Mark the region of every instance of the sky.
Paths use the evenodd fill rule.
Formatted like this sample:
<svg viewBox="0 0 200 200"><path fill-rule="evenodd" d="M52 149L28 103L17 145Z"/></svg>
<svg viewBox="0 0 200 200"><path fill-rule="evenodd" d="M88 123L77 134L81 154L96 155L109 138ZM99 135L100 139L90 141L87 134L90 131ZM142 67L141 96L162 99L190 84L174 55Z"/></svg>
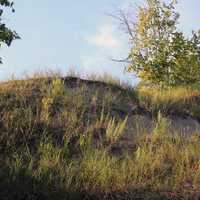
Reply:
<svg viewBox="0 0 200 200"><path fill-rule="evenodd" d="M129 47L127 35L120 29L118 21L108 15L107 13L115 14L118 9L122 8L126 9L131 3L138 3L143 0L61 0L57 1L49 0L15 0L15 13L6 12L6 16L4 16L4 20L10 27L18 32L22 39L13 42L10 48L4 47L0 49L0 55L3 59L3 63L0 67L0 80L8 79L12 76L19 78L32 73L51 70L52 71L58 71L65 74L69 71L73 71L81 75L94 74L109 74L122 80L133 83L137 81L133 74L124 73L124 64L113 62L112 59L124 59L128 54ZM200 4L200 0L180 0L177 8L181 15L179 27L187 34L194 30L200 29L200 11L199 13Z"/></svg>

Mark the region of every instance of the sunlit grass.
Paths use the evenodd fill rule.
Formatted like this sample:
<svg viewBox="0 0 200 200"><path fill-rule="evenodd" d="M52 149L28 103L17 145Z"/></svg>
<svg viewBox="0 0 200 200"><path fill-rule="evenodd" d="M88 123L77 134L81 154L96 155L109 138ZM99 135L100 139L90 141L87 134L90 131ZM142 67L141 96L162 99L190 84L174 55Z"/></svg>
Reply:
<svg viewBox="0 0 200 200"><path fill-rule="evenodd" d="M74 199L95 198L108 199L112 197L116 199L130 199L137 195L144 199L151 196L159 199L168 198L173 193L175 198L180 199L187 194L191 199L199 195L200 191L200 139L198 134L185 137L179 135L170 134L168 127L168 121L161 112L174 108L183 109L185 105L190 105L190 113L194 107L195 97L199 96L198 90L182 88L176 90L164 91L143 89L139 90L138 96L132 96L134 102L139 98L151 111L156 113L155 124L151 131L134 121L134 127L140 129L136 135L129 128L131 122L128 115L113 113L112 106L122 106L124 96L107 89L102 94L102 90L89 90L87 86L77 87L69 87L62 77L54 76L50 81L45 79L32 79L28 81L11 81L0 85L0 125L0 170L0 196L4 199L38 199L38 195L45 199L65 199L70 198ZM142 130L147 132L141 134Z"/></svg>
<svg viewBox="0 0 200 200"><path fill-rule="evenodd" d="M171 113L174 114L178 113L179 114L184 116L185 115L189 115L193 117L197 117L198 119L200 112L200 108L198 105L198 100L200 96L200 89L192 87L183 87L169 88L165 89L154 87L147 87L143 86L145 87L138 87L138 95L141 102L145 105L147 109L153 113L157 113L160 111L167 114Z"/></svg>

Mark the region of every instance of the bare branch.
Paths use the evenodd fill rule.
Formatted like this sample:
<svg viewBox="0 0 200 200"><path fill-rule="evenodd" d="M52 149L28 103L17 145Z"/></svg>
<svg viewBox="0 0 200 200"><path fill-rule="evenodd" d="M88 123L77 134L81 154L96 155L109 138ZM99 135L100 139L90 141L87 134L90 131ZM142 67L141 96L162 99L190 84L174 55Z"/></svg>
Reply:
<svg viewBox="0 0 200 200"><path fill-rule="evenodd" d="M122 10L119 11L119 12L121 20L125 26L129 35L130 35L131 39L134 40L134 36L132 30L130 21L128 17L124 11Z"/></svg>
<svg viewBox="0 0 200 200"><path fill-rule="evenodd" d="M128 58L128 57L124 59L115 59L111 58L110 60L116 62L122 63L126 63L130 64L131 63Z"/></svg>

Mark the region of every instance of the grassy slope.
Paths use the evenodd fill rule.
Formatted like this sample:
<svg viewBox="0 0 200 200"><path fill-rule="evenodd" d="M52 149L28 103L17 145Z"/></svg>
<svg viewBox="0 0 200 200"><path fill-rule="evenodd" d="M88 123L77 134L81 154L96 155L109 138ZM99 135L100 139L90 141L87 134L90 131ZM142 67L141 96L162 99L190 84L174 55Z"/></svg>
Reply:
<svg viewBox="0 0 200 200"><path fill-rule="evenodd" d="M141 88L136 90L117 85L95 81L85 81L70 77L63 79L55 78L40 78L21 81L11 81L0 85L0 199L82 199L86 198L94 199L192 199L199 197L200 189L200 157L199 152L200 140L198 135L192 135L184 138L176 135L171 135L168 130L167 120L161 116L172 116L191 117L199 120L200 107L198 101L200 95L198 90L190 90L183 88L179 88L179 93L172 91L155 91L145 88ZM151 134L145 128L143 134L134 134L132 129L138 128L139 124L128 119L134 115L144 115L157 121Z"/></svg>

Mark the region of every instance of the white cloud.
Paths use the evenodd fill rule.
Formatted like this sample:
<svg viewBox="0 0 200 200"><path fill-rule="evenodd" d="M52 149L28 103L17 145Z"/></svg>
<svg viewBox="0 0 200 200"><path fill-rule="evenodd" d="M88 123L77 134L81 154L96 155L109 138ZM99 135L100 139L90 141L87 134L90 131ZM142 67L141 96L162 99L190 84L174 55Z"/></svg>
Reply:
<svg viewBox="0 0 200 200"><path fill-rule="evenodd" d="M114 32L112 25L108 24L107 24L98 28L98 30L96 34L92 36L87 39L89 43L94 45L97 46L107 48L120 48L122 45L119 39L116 37L115 36L113 32Z"/></svg>
<svg viewBox="0 0 200 200"><path fill-rule="evenodd" d="M115 30L115 26L111 24L113 23L112 22L108 22L98 27L95 32L87 37L86 40L89 44L94 46L93 51L90 51L86 53L80 57L81 68L82 74L86 75L89 74L98 74L96 75L110 74L114 76L119 77L121 78L123 74L123 70L124 66L122 66L122 65L112 61L112 59L120 59L126 57L127 53L127 49L126 40L123 36L123 34L120 35L120 32L117 32L117 27Z"/></svg>

